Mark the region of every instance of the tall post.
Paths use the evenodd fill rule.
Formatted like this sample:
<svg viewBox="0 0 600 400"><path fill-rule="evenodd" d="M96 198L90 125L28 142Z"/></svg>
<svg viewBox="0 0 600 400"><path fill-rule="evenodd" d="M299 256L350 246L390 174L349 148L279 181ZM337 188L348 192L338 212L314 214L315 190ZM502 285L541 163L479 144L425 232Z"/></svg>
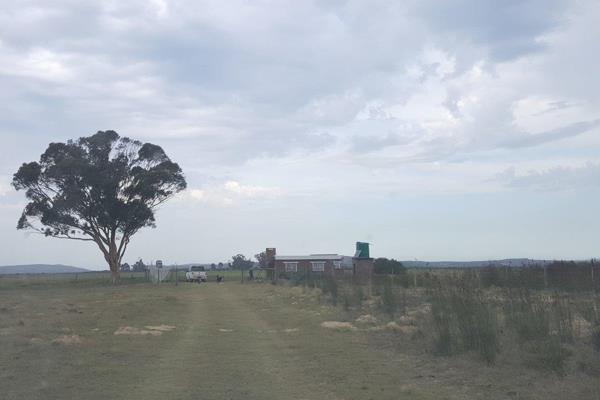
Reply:
<svg viewBox="0 0 600 400"><path fill-rule="evenodd" d="M592 290L595 290L596 286L595 287L594 274L594 261L592 258L591 263L591 267L590 265L591 271L591 276Z"/></svg>
<svg viewBox="0 0 600 400"><path fill-rule="evenodd" d="M178 267L176 263L175 270L175 286L178 286Z"/></svg>
<svg viewBox="0 0 600 400"><path fill-rule="evenodd" d="M304 271L304 286L306 289L309 273L308 275L308 270L305 266Z"/></svg>
<svg viewBox="0 0 600 400"><path fill-rule="evenodd" d="M548 286L547 269L547 267L544 263L543 271L544 281L544 286L547 290Z"/></svg>

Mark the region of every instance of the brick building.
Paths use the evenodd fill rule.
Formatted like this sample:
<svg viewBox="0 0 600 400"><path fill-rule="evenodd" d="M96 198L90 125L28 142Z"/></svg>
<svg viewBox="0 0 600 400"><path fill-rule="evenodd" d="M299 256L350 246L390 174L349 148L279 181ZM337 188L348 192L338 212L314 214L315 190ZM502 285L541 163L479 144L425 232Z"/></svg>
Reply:
<svg viewBox="0 0 600 400"><path fill-rule="evenodd" d="M357 242L354 256L347 256L336 254L285 255L277 255L275 248L266 248L267 267L274 271L276 279L290 278L299 275L303 276L323 274L332 275L336 277L350 277L359 282L368 282L371 276L373 269L373 258L370 258L369 249L369 243Z"/></svg>

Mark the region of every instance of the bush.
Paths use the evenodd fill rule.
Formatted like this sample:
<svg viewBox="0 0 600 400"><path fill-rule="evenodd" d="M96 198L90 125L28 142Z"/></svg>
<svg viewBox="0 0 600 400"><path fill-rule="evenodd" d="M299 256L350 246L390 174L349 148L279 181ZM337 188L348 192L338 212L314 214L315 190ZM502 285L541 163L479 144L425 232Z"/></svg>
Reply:
<svg viewBox="0 0 600 400"><path fill-rule="evenodd" d="M552 307L552 311L554 322L556 326L556 330L561 341L562 342L573 342L574 337L573 326L573 317L568 297L556 294L553 296Z"/></svg>
<svg viewBox="0 0 600 400"><path fill-rule="evenodd" d="M366 298L363 288L361 285L353 285L353 294L356 301L359 306Z"/></svg>
<svg viewBox="0 0 600 400"><path fill-rule="evenodd" d="M398 275L406 273L406 269L402 264L402 263L394 259L378 258L374 260L374 274L391 274Z"/></svg>
<svg viewBox="0 0 600 400"><path fill-rule="evenodd" d="M432 292L432 313L436 336L435 350L437 354L448 355L464 351L476 351L482 359L491 364L495 362L496 356L499 351L497 313L496 309L483 298L480 292L469 287L455 288L443 288L439 287Z"/></svg>
<svg viewBox="0 0 600 400"><path fill-rule="evenodd" d="M384 312L392 318L397 311L398 307L398 303L393 290L393 286L391 280L385 280L383 287L383 292L381 298L381 306Z"/></svg>
<svg viewBox="0 0 600 400"><path fill-rule="evenodd" d="M453 335L454 325L451 311L447 304L439 298L436 297L434 301L432 301L432 314L435 332L436 335L435 348L434 352L438 355L445 356L449 356L457 352L456 345L455 346L456 340Z"/></svg>
<svg viewBox="0 0 600 400"><path fill-rule="evenodd" d="M521 290L517 292L511 291L506 292L510 301L507 312L507 323L516 333L519 339L523 342L539 339L543 339L548 337L550 332L550 317L546 306L541 302L537 301L533 298L528 290Z"/></svg>
<svg viewBox="0 0 600 400"><path fill-rule="evenodd" d="M593 332L592 333L592 343L593 347L596 352L600 352L600 326L597 326Z"/></svg>
<svg viewBox="0 0 600 400"><path fill-rule="evenodd" d="M528 362L529 365L535 368L544 370L553 371L560 375L564 375L566 361L570 355L572 353L561 345L560 337L554 336L541 341L536 341L529 344L529 350L532 355Z"/></svg>
<svg viewBox="0 0 600 400"><path fill-rule="evenodd" d="M334 277L327 275L322 279L321 288L323 294L329 294L331 298L332 305L337 305L338 295L338 286L337 282Z"/></svg>

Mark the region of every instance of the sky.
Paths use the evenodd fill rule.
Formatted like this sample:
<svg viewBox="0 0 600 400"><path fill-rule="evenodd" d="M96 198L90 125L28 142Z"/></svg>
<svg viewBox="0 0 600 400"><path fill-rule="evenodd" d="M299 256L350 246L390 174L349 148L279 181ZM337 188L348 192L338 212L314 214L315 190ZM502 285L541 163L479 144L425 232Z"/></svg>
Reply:
<svg viewBox="0 0 600 400"><path fill-rule="evenodd" d="M67 0L3 0L0 6L0 232L2 264L57 263L106 269L101 253L89 243L45 238L15 229L26 198L11 187L12 176L22 163L37 160L50 142L65 141L112 128L124 136L158 144L183 168L189 188L157 211L157 228L143 230L132 239L125 261L162 259L166 263L223 262L238 252L250 257L267 247L276 247L278 254L353 253L356 240L372 242L372 255L408 260L483 260L516 257L547 259L582 259L600 256L600 51L600 1L512 0L305 1Z"/></svg>

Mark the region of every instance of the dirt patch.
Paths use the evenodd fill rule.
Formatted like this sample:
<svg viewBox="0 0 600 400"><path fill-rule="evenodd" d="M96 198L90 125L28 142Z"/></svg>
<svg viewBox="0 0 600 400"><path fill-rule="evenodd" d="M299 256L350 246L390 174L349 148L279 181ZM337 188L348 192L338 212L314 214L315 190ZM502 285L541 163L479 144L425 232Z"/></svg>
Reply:
<svg viewBox="0 0 600 400"><path fill-rule="evenodd" d="M418 307L412 309L407 312L407 316L415 318L421 316L430 314L431 312L431 305L427 303L425 303Z"/></svg>
<svg viewBox="0 0 600 400"><path fill-rule="evenodd" d="M573 319L573 329L577 337L587 337L592 335L593 327L591 323L579 315L575 315Z"/></svg>
<svg viewBox="0 0 600 400"><path fill-rule="evenodd" d="M399 324L402 325L415 325L416 323L415 319L409 316L401 316L398 320Z"/></svg>
<svg viewBox="0 0 600 400"><path fill-rule="evenodd" d="M37 345L44 344L45 342L44 340L40 338L37 338L33 337L35 338L30 338L29 342L32 344Z"/></svg>
<svg viewBox="0 0 600 400"><path fill-rule="evenodd" d="M14 333L15 329L16 328L10 327L6 327L8 328L0 328L0 337L3 336L8 336Z"/></svg>
<svg viewBox="0 0 600 400"><path fill-rule="evenodd" d="M414 334L419 329L415 326L411 325L401 325L393 321L382 327L387 330L391 330L392 331L410 335Z"/></svg>
<svg viewBox="0 0 600 400"><path fill-rule="evenodd" d="M143 330L138 328L126 326L122 327L120 327L112 334L115 335L140 335L144 336L147 335L154 336L158 336L162 335L163 331L153 330Z"/></svg>
<svg viewBox="0 0 600 400"><path fill-rule="evenodd" d="M329 329L342 330L354 330L358 329L355 326L348 322L332 321L325 321L321 323L321 327Z"/></svg>
<svg viewBox="0 0 600 400"><path fill-rule="evenodd" d="M368 329L370 331L391 331L408 335L413 335L418 331L418 327L411 325L403 325L393 321L383 325L375 326Z"/></svg>
<svg viewBox="0 0 600 400"><path fill-rule="evenodd" d="M78 335L61 335L52 341L52 343L70 346L71 345L79 345L83 344L83 342L82 338Z"/></svg>
<svg viewBox="0 0 600 400"><path fill-rule="evenodd" d="M368 314L366 314L358 317L355 321L356 323L363 324L375 324L378 322L377 318L372 315Z"/></svg>
<svg viewBox="0 0 600 400"><path fill-rule="evenodd" d="M157 326L145 326L146 329L155 331L168 332L173 330L177 327L169 325L159 325Z"/></svg>

